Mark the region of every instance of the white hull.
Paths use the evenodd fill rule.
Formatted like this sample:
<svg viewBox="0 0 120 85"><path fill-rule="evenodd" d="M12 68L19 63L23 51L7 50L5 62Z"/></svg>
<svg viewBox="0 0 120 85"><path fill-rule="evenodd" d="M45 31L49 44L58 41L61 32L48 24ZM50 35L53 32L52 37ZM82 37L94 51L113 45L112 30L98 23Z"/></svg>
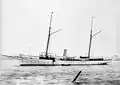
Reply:
<svg viewBox="0 0 120 85"><path fill-rule="evenodd" d="M76 64L81 65L94 65L107 63L110 61L56 61L55 64L67 64L65 65L69 64L73 65L75 64L78 65Z"/></svg>
<svg viewBox="0 0 120 85"><path fill-rule="evenodd" d="M28 60L22 60L21 64L19 65L24 66L65 66L78 65L105 65L109 63L111 61L106 60L100 61L89 61L87 60L88 61L83 60L85 61L73 61L59 60L55 60L54 64L52 60L38 59L28 59L30 60L26 59Z"/></svg>

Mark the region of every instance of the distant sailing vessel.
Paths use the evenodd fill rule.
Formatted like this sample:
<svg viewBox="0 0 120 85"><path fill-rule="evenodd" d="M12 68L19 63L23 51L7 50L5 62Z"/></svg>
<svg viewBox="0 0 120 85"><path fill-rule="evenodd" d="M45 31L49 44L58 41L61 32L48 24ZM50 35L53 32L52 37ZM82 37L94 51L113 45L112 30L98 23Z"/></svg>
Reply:
<svg viewBox="0 0 120 85"><path fill-rule="evenodd" d="M50 40L50 36L55 33L61 30L56 31L52 33L51 32L51 28L52 16L53 12L51 12L50 22L49 27L48 37L46 49L46 52L41 53L39 56L29 56L27 57L23 55L18 56L20 57L17 56L13 57L21 61L20 67L21 66L69 66L84 65L106 65L111 61L107 60L106 60L102 58L90 58L90 54L91 44L92 38L99 33L100 33L100 31L96 33L93 35L92 34L92 30L93 18L92 16L91 24L90 39L89 45L88 56L85 57L81 56L79 57L81 58L69 57L63 57L66 56L67 50L66 48L64 51L64 53L62 57L58 57L54 54L48 53L48 49Z"/></svg>
<svg viewBox="0 0 120 85"><path fill-rule="evenodd" d="M74 66L79 65L106 65L111 61L107 60L106 60L102 58L90 58L90 53L91 45L92 37L93 37L99 33L100 33L100 31L93 35L92 34L92 30L93 18L92 16L91 25L90 38L89 47L88 56L86 57L80 56L80 58L76 58L66 57L62 58L56 57L56 55L49 54L48 51L48 50L50 39L51 34L55 33L56 32L51 33L51 27L52 17L53 11L51 14L49 29L48 39L47 43L46 52L41 54L42 55L36 56L38 57L34 57L27 59L23 59L21 64L19 65L24 66L69 66L76 65ZM64 55L62 56L66 56L66 54L67 50L64 50ZM56 31L57 32L60 30Z"/></svg>

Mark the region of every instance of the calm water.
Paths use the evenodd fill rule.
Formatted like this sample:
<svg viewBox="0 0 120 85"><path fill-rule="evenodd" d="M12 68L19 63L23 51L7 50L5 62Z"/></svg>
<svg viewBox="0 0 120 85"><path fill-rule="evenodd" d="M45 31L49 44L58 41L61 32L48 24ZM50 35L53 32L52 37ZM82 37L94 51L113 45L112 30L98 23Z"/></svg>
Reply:
<svg viewBox="0 0 120 85"><path fill-rule="evenodd" d="M51 67L53 66L45 67L38 67L40 66L34 67L23 67L15 66L13 67L8 69L0 70L0 85L120 85L120 61L118 61L114 63L109 64L111 65L99 66L61 66ZM74 78L76 75L81 69L82 72L77 79L77 80L75 81L79 83L73 83L71 82Z"/></svg>

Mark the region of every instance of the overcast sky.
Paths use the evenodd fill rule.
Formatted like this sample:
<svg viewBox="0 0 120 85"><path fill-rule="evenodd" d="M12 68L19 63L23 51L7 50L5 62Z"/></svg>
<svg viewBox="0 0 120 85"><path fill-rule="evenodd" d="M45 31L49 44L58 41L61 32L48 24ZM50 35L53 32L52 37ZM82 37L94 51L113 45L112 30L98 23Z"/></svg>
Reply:
<svg viewBox="0 0 120 85"><path fill-rule="evenodd" d="M53 17L52 27L52 31L54 31L58 30L62 28L63 30L51 36L50 45L50 52L55 53L58 55L62 55L64 49L68 49L68 55L72 56L87 55L88 51L89 38L90 28L90 23L92 16L96 16L95 17L93 25L93 33L98 32L96 31L102 30L102 32L95 37L94 38L92 42L92 50L91 55L95 56L99 55L99 56L103 55L107 56L108 55L113 55L119 51L120 54L120 49L118 49L119 45L115 43L120 43L118 39L119 34L118 32L120 25L120 1L118 0L2 0L2 53L5 54L16 55L20 53L31 54L37 55L40 52L45 52L47 39L49 22L51 12L54 12Z"/></svg>

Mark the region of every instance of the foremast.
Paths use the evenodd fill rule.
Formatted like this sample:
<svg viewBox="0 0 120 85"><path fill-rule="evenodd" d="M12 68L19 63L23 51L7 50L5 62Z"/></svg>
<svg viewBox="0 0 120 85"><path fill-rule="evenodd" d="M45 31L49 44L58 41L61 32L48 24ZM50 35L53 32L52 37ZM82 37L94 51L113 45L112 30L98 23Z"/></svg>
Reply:
<svg viewBox="0 0 120 85"><path fill-rule="evenodd" d="M52 18L53 12L51 12L50 22L49 27L48 36L46 49L45 56L47 58L49 58L48 53L49 44L51 35L62 30L63 29L56 30L58 31L51 32L51 28Z"/></svg>
<svg viewBox="0 0 120 85"><path fill-rule="evenodd" d="M49 27L48 37L46 50L45 55L46 58L48 58L48 50L50 39L51 33L51 29L52 17L53 12L51 12L50 22Z"/></svg>

